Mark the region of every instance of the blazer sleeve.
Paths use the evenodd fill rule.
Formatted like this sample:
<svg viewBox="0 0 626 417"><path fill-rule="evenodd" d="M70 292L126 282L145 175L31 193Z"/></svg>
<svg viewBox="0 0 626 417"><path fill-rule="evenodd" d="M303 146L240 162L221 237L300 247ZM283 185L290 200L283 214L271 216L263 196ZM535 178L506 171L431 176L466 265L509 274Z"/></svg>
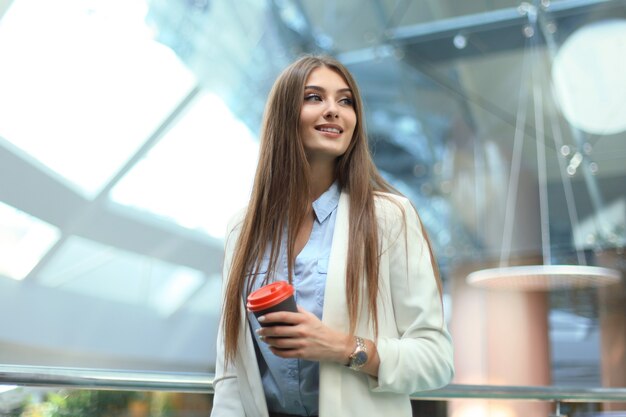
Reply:
<svg viewBox="0 0 626 417"><path fill-rule="evenodd" d="M237 370L232 362L225 368L224 354L223 315L219 323L217 338L215 377L213 381L214 395L211 417L245 417L245 414L239 389L239 384ZM228 275L233 253L238 235L236 229L238 228L241 215L237 215L229 224L226 241L223 271L222 298L223 301L227 283ZM240 335L241 338L246 335Z"/></svg>
<svg viewBox="0 0 626 417"><path fill-rule="evenodd" d="M389 258L388 267L390 292L398 337L388 337L382 336L377 339L377 349L380 360L380 364L377 378L370 378L370 388L375 392L411 393L439 388L449 383L454 375L452 342L444 320L441 299L431 262L430 249L423 234L419 218L410 202L404 198L398 198L403 213L395 207L389 209L387 224L390 226L388 253ZM391 202L388 206L397 206Z"/></svg>

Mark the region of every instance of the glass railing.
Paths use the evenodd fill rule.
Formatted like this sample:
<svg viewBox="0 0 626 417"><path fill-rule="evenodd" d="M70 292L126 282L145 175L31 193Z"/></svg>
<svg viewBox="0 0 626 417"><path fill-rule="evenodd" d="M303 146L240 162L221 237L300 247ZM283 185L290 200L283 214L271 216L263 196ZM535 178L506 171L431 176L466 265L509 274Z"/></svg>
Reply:
<svg viewBox="0 0 626 417"><path fill-rule="evenodd" d="M213 375L206 373L176 373L26 366L0 365L0 417L60 416L87 417L97 416L162 417L184 417L207 416L211 408L213 389L212 383ZM545 386L452 385L436 390L412 394L414 402L431 401L444 401L452 404L467 400L506 401L512 400L550 403L550 412L546 414L561 415L562 406L570 410L578 404L587 404L580 415L599 415L603 408L592 405L596 403L617 404L610 410L625 410L619 403L626 406L626 388L576 388ZM608 415L626 415L626 411L620 412L611 411ZM440 408L436 415L446 415L446 408Z"/></svg>

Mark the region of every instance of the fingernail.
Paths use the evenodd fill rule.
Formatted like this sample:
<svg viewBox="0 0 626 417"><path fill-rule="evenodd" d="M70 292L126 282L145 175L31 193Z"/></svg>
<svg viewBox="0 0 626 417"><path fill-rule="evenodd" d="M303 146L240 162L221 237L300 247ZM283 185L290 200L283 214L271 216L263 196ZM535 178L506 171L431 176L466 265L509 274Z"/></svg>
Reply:
<svg viewBox="0 0 626 417"><path fill-rule="evenodd" d="M265 337L261 335L259 337L260 342L261 341L265 341Z"/></svg>
<svg viewBox="0 0 626 417"><path fill-rule="evenodd" d="M258 318L258 322L264 322L265 320L265 316L261 316Z"/></svg>

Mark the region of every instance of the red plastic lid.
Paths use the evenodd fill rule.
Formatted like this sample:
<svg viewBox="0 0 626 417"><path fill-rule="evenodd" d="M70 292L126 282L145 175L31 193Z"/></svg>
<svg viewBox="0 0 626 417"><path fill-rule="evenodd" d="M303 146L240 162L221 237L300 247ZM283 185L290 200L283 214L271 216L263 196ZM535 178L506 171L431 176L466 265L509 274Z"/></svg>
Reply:
<svg viewBox="0 0 626 417"><path fill-rule="evenodd" d="M252 311L260 311L271 307L283 301L294 294L294 287L287 282L283 281L278 282L275 282L262 287L250 294L247 299L247 308Z"/></svg>

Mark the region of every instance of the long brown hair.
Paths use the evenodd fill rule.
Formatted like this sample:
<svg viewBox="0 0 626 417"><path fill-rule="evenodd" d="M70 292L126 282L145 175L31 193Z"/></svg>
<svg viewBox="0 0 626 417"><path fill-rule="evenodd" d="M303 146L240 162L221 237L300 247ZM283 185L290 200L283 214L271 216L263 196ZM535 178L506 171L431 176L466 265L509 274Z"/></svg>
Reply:
<svg viewBox="0 0 626 417"><path fill-rule="evenodd" d="M345 80L352 92L353 104L357 122L348 149L336 162L336 178L341 189L349 195L349 236L346 277L346 297L351 334L355 331L362 294L366 295L369 318L378 334L377 307L379 260L379 238L374 203L374 193L379 191L397 193L379 174L371 158L365 131L362 101L357 85L349 71L338 60L325 56L304 56L286 68L275 82L266 105L260 140L260 154L251 196L232 258L223 308L223 325L226 364L236 356L242 310L242 297L250 291L253 281L247 277L255 276L269 244L270 253L266 279L273 274L282 242L283 229L287 231L288 279L291 283L295 259L294 248L297 233L310 206L310 188L309 167L299 130L300 117L305 83L312 71L323 66L335 71ZM436 270L431 250L431 261Z"/></svg>

